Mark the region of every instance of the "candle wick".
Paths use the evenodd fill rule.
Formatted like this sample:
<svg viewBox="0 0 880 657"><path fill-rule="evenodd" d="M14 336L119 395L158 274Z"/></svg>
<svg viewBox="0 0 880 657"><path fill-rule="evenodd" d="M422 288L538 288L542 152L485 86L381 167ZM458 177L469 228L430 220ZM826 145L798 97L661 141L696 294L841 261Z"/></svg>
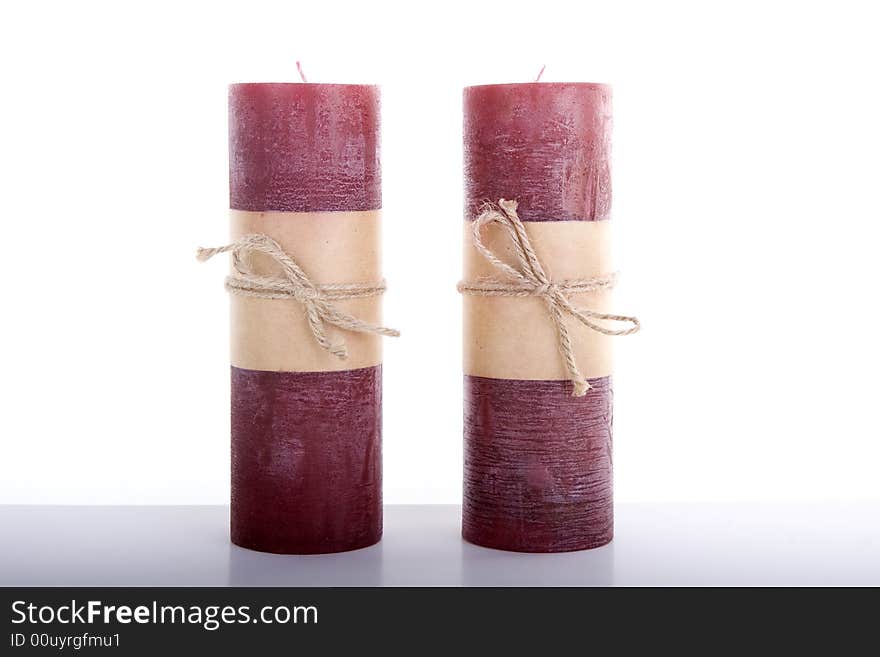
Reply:
<svg viewBox="0 0 880 657"><path fill-rule="evenodd" d="M545 70L546 66L547 65L542 65L542 66L535 80L536 83L539 82Z"/></svg>
<svg viewBox="0 0 880 657"><path fill-rule="evenodd" d="M300 61L296 61L296 67L298 71L303 83L307 83L307 80L302 68L301 63Z"/></svg>

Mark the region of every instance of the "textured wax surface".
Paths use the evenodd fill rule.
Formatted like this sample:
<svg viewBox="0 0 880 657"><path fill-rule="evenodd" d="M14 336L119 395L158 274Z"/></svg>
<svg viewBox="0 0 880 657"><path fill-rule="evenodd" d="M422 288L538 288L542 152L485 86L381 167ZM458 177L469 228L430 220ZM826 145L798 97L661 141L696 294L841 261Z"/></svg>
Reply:
<svg viewBox="0 0 880 657"><path fill-rule="evenodd" d="M230 207L237 210L306 212L321 211L358 211L381 208L381 182L379 130L379 90L376 86L291 83L246 83L230 85L229 91Z"/></svg>
<svg viewBox="0 0 880 657"><path fill-rule="evenodd" d="M382 535L381 441L381 365L362 369L333 372L271 372L232 368L232 478L231 521L232 541L239 546L269 552L299 554L339 552L375 544Z"/></svg>
<svg viewBox="0 0 880 657"><path fill-rule="evenodd" d="M463 537L470 542L487 547L524 552L558 552L592 548L607 544L613 537L612 457L612 387L610 377L590 379L591 389L584 398L571 397L571 381L548 381L495 379L465 375L464 380L464 468Z"/></svg>
<svg viewBox="0 0 880 657"><path fill-rule="evenodd" d="M611 92L609 86L583 83L532 83L467 87L464 91L464 127L465 218L475 218L483 202L505 198L519 201L518 216L524 221L573 220L599 220L609 217L611 205L610 148L611 118Z"/></svg>

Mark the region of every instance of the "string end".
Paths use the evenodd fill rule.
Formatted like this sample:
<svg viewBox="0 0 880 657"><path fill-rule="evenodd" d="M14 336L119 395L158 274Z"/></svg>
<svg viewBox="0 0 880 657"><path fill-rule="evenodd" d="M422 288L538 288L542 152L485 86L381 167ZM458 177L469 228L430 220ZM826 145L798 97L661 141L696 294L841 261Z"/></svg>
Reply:
<svg viewBox="0 0 880 657"><path fill-rule="evenodd" d="M578 380L573 381L574 387L572 394L573 397L584 397L591 388L590 384L587 380L582 378Z"/></svg>

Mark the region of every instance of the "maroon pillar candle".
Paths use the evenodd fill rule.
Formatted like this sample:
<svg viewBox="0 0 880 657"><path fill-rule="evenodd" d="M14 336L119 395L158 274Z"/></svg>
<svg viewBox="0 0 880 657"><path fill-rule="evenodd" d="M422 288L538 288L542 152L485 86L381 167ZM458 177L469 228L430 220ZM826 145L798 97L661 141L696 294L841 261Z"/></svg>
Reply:
<svg viewBox="0 0 880 657"><path fill-rule="evenodd" d="M526 552L554 552L593 548L610 542L613 534L612 474L612 389L604 336L588 335L574 323L570 325L591 388L584 397L574 397L543 302L534 298L465 297L464 464L463 537L477 545ZM553 279L578 278L606 273L604 248L611 203L610 166L610 89L604 85L531 83L469 87L464 92L465 220L472 221L486 201L518 200L518 213ZM466 279L497 272L478 270L479 258L469 258L466 243ZM573 302L604 305L604 298L572 298Z"/></svg>
<svg viewBox="0 0 880 657"><path fill-rule="evenodd" d="M345 362L318 348L305 328L304 310L294 300L233 298L231 538L236 545L261 551L301 554L339 552L375 544L382 535L381 438L381 363L375 336L334 335L332 339L344 338L353 356ZM381 197L379 147L379 92L375 86L283 83L231 85L229 94L230 201L234 235L259 231L275 238L317 284L371 282L378 274L378 250L369 240L376 236ZM368 322L377 318L370 314L379 300L355 300L339 303Z"/></svg>

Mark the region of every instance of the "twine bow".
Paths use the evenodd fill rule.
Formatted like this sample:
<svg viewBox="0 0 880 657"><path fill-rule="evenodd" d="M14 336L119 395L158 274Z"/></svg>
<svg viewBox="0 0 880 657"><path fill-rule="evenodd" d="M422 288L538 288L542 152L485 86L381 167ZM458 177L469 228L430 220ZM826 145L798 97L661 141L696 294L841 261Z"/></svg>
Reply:
<svg viewBox="0 0 880 657"><path fill-rule="evenodd" d="M637 317L604 313L574 306L568 298L569 294L606 290L614 286L616 276L612 274L592 278L553 282L547 275L532 246L522 222L517 215L517 202L502 199L496 204L487 204L481 213L472 223L472 237L475 248L488 262L508 276L509 281L497 280L458 283L458 289L461 293L481 296L538 297L543 299L556 329L559 347L569 377L574 385L573 396L583 396L591 387L578 368L570 334L564 320L565 313L572 316L593 331L612 336L633 334L641 328ZM484 245L482 239L482 227L492 223L499 223L506 229L518 260L518 269L503 261ZM627 328L613 329L602 325L596 321L629 323Z"/></svg>
<svg viewBox="0 0 880 657"><path fill-rule="evenodd" d="M332 344L327 336L326 325L330 324L344 330L395 337L399 336L399 331L366 322L339 310L331 301L379 296L384 293L386 286L384 281L374 284L342 284L318 285L312 282L297 264L273 238L263 234L249 234L225 246L213 248L198 248L197 259L203 262L220 253L231 252L234 273L227 277L225 287L233 294L270 299L294 299L303 305L310 329L316 341L321 347L342 360L347 359L348 353L344 341ZM264 276L254 273L246 262L245 253L260 252L270 257L281 267L282 275L278 277Z"/></svg>

